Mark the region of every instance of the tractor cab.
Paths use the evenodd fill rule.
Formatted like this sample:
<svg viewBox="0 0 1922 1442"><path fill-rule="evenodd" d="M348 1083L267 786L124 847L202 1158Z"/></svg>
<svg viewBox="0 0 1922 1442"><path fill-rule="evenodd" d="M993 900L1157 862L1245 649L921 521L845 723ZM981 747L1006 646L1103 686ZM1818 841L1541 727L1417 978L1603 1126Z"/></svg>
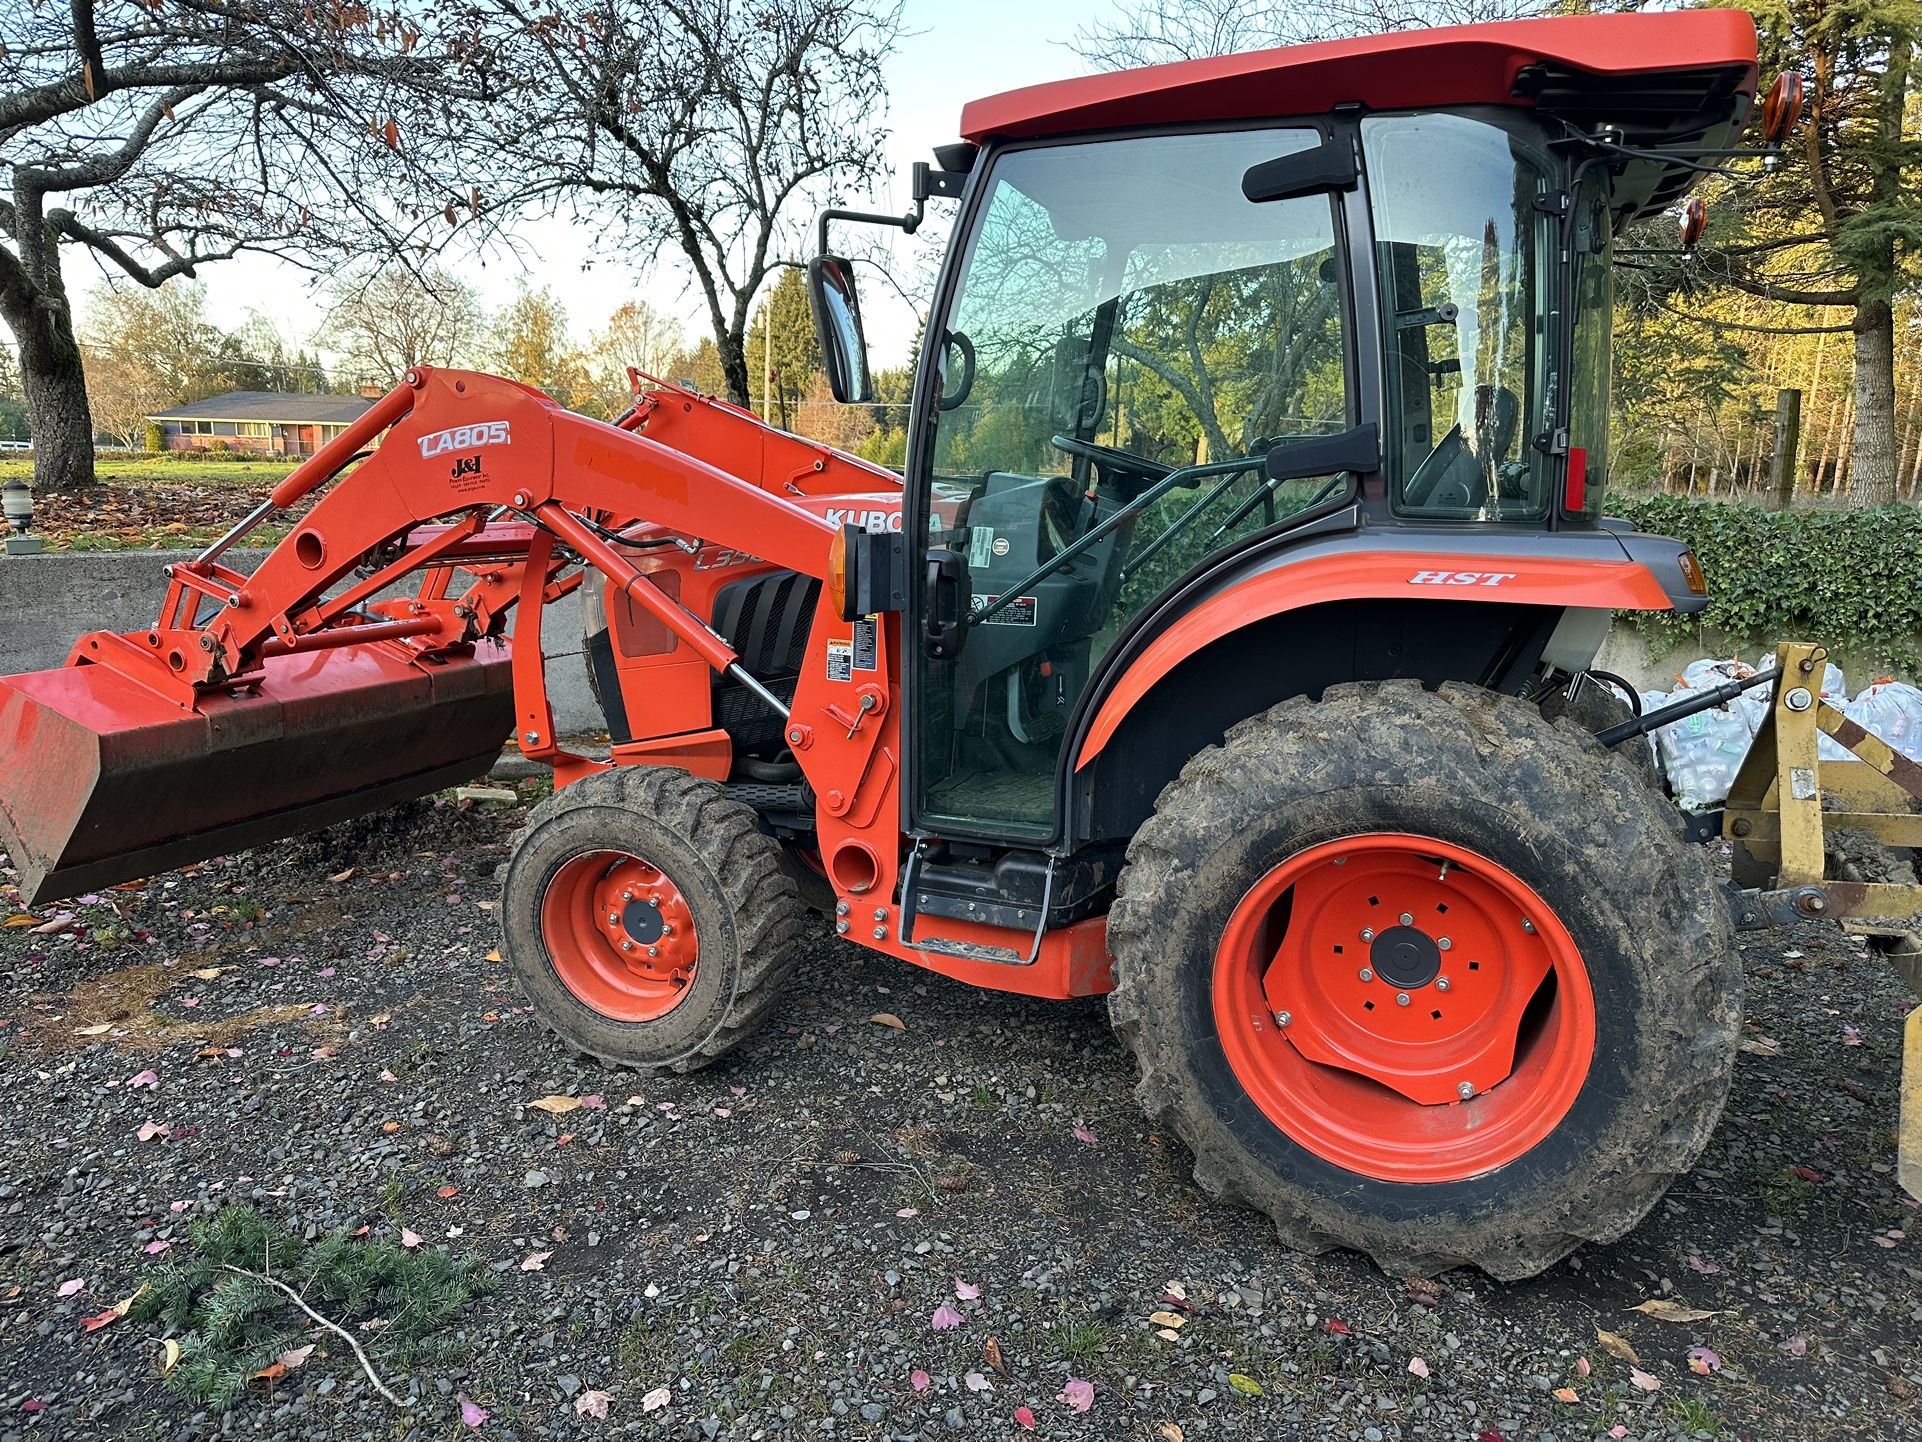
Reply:
<svg viewBox="0 0 1922 1442"><path fill-rule="evenodd" d="M1630 149L1633 141L1726 145L1746 120L1753 70L1740 63L1666 71L1597 50L1607 27L1532 22L1311 46L1068 81L976 102L916 194L959 195L962 208L927 330L906 473L906 531L921 585L908 598L908 823L934 836L1050 846L1128 836L1179 758L1274 700L1343 680L1476 674L1515 690L1540 672L1564 608L1503 604L1515 554L1620 561L1634 545L1604 529L1613 234L1630 219L1668 203L1689 171ZM1442 556L1447 565L1415 566L1477 595L1443 611L1418 589L1398 605L1363 587L1345 614L1308 610L1157 697L1126 721L1139 745L1126 774L1104 776L1086 747L1103 702L1145 645L1242 580L1330 547L1361 560L1389 550ZM827 254L812 267L816 313L837 395L866 372L851 265ZM1670 555L1676 606L1695 603ZM1694 30L1747 24L1687 17Z"/></svg>

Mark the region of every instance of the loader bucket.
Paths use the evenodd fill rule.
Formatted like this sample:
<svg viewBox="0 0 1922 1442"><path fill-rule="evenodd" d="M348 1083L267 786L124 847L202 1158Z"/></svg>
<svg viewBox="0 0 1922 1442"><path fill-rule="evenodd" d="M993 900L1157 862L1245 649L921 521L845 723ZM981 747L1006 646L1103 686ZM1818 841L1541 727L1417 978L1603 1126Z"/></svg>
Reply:
<svg viewBox="0 0 1922 1442"><path fill-rule="evenodd" d="M0 678L0 842L20 872L20 893L28 904L68 896L330 824L474 778L495 763L514 719L507 650L416 665L398 651L374 644L269 657L257 688L204 694L191 710L105 665L82 665Z"/></svg>

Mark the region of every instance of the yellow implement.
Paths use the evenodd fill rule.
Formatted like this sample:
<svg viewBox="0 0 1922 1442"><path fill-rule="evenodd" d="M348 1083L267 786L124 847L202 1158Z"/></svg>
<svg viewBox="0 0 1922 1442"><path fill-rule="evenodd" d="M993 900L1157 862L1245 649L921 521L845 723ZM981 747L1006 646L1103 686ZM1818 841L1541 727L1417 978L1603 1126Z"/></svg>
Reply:
<svg viewBox="0 0 1922 1442"><path fill-rule="evenodd" d="M1809 643L1780 644L1769 711L1729 792L1722 832L1733 844L1732 880L1740 887L1771 888L1754 894L1744 924L1824 917L1865 938L1892 962L1918 996L1922 996L1922 889L1901 849L1922 847L1922 768L1822 699L1818 689L1827 651ZM1911 1195L1922 1196L1922 1006L1906 1021L1899 1135L1899 1180ZM1818 746L1824 733L1850 753L1849 759L1820 760Z"/></svg>

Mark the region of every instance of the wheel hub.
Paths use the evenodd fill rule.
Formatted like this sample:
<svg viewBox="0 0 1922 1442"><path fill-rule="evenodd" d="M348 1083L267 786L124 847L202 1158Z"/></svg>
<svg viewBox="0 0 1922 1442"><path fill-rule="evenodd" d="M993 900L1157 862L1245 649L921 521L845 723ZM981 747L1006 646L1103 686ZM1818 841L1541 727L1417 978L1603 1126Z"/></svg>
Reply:
<svg viewBox="0 0 1922 1442"><path fill-rule="evenodd" d="M1253 1103L1275 1126L1318 1155L1356 1173L1396 1181L1427 1182L1470 1177L1511 1161L1552 1133L1580 1093L1595 1050L1595 998L1579 948L1553 910L1513 872L1463 847L1420 835L1372 833L1311 846L1275 866L1249 888L1224 929L1215 961L1214 1014L1223 1054Z"/></svg>
<svg viewBox="0 0 1922 1442"><path fill-rule="evenodd" d="M1411 989L1423 987L1436 979L1440 972L1442 953L1433 937L1413 926L1398 925L1378 934L1369 951L1371 967L1380 979L1392 986Z"/></svg>
<svg viewBox="0 0 1922 1442"><path fill-rule="evenodd" d="M684 895L670 877L644 859L624 852L602 851L579 855L556 872L543 901L543 924L556 974L575 996L604 1015L627 1021L652 1021L664 1015L683 999L696 971L698 945L692 911Z"/></svg>

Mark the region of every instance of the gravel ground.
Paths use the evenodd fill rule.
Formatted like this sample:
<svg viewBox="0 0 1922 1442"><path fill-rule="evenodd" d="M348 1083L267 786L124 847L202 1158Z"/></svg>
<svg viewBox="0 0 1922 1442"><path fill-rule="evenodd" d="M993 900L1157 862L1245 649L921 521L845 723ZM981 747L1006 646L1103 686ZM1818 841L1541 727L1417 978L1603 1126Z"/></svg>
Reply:
<svg viewBox="0 0 1922 1442"><path fill-rule="evenodd" d="M491 951L494 876L521 808L440 801L74 903L73 930L0 930L0 1438L451 1438L468 1434L456 1397L486 1408L482 1437L1021 1437L1022 1407L1045 1438L1920 1437L1922 1283L1911 1207L1891 1175L1904 991L1887 969L1832 931L1763 935L1748 945L1750 1033L1729 1112L1705 1160L1632 1237L1515 1286L1467 1275L1389 1280L1355 1256L1297 1259L1252 1215L1206 1202L1178 1143L1146 1130L1101 1003L1051 1004L976 992L824 938L782 1015L731 1061L696 1077L646 1080L577 1063L538 1028ZM344 1349L328 1350L223 1418L194 1411L157 1381L158 1330L129 1320L84 1333L80 1321L135 1291L155 1241L184 1240L189 1217L239 1198L304 1231L362 1227L484 1257L500 1284L464 1315L465 1361L394 1381L416 1399L403 1413L377 1399ZM1716 1313L1679 1326L1628 1309L1654 1297ZM525 1106L548 1094L602 1099L558 1117ZM1597 1326L1628 1339L1644 1379L1597 1342ZM1172 1294L1193 1311L1178 1331L1149 1321ZM1092 1384L1085 1414L1061 1399L1071 1378ZM604 1420L577 1413L587 1390L610 1394ZM1705 1376L1688 1365L1697 1346L1717 1359Z"/></svg>

